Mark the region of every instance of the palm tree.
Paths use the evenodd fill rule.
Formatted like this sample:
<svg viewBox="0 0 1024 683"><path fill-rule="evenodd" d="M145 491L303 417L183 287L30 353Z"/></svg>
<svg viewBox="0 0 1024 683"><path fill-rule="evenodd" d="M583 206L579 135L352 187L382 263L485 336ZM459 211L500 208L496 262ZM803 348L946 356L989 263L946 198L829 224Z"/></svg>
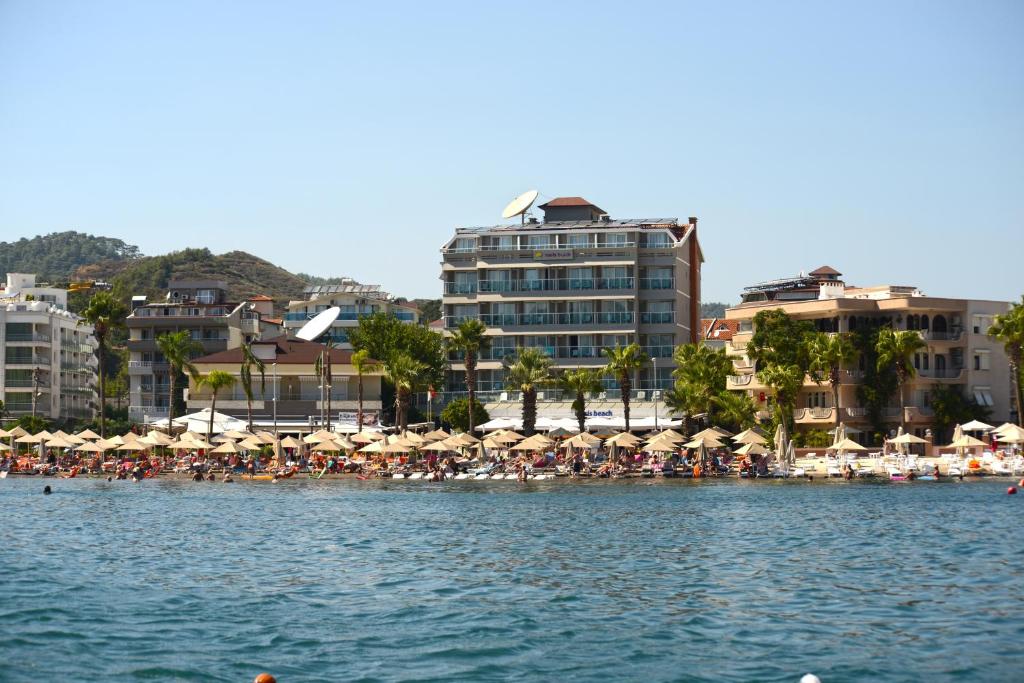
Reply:
<svg viewBox="0 0 1024 683"><path fill-rule="evenodd" d="M252 385L254 368L259 372L261 383L261 395L265 393L265 363L253 353L251 343L243 343L242 348L242 359L240 367L240 381L247 400L247 422L249 432L253 431L252 411L253 391Z"/></svg>
<svg viewBox="0 0 1024 683"><path fill-rule="evenodd" d="M603 387L601 380L601 374L599 370L595 369L578 368L574 370L569 370L563 373L558 379L559 386L562 390L575 396L572 407L577 418L580 432L585 431L585 424L586 412L585 408L586 394L600 391Z"/></svg>
<svg viewBox="0 0 1024 683"><path fill-rule="evenodd" d="M684 421L684 431L687 435L692 434L693 416L700 413L701 397L695 386L681 380L677 380L672 388L665 391L664 400L666 407L672 414L682 414Z"/></svg>
<svg viewBox="0 0 1024 683"><path fill-rule="evenodd" d="M172 422L174 418L174 401L177 376L186 371L194 379L198 379L198 371L191 361L194 356L202 353L203 349L202 345L193 339L187 330L175 332L170 332L160 335L156 339L156 344L169 366L168 434L170 433Z"/></svg>
<svg viewBox="0 0 1024 683"><path fill-rule="evenodd" d="M361 432L363 424L363 375L367 373L377 372L380 367L378 363L371 358L368 350L364 349L353 352L351 359L351 363L357 373L357 432Z"/></svg>
<svg viewBox="0 0 1024 683"><path fill-rule="evenodd" d="M408 422L408 408L412 394L422 382L427 366L404 352L396 350L385 365L385 375L395 388L395 403L396 413L395 422L401 433L405 433Z"/></svg>
<svg viewBox="0 0 1024 683"><path fill-rule="evenodd" d="M723 349L713 349L702 343L679 345L672 354L677 366L673 374L677 381L672 390L675 394L674 403L687 406L686 413L686 427L688 434L692 423L691 415L710 414L714 405L714 399L726 390L727 377L732 371L732 362Z"/></svg>
<svg viewBox="0 0 1024 683"><path fill-rule="evenodd" d="M513 362L506 361L506 386L510 389L522 392L522 408L523 430L528 437L534 433L537 414L537 388L546 384L550 381L550 372L551 360L541 349L534 347L523 347Z"/></svg>
<svg viewBox="0 0 1024 683"><path fill-rule="evenodd" d="M608 360L605 369L605 373L614 377L619 388L624 412L625 431L630 431L630 394L632 386L632 377L649 359L640 345L634 342L624 347L618 345L613 348L604 348L603 353Z"/></svg>
<svg viewBox="0 0 1024 683"><path fill-rule="evenodd" d="M837 429L840 422L840 387L842 366L852 362L856 356L856 351L847 334L831 334L819 332L810 339L808 350L810 361L810 376L820 385L826 377L832 388L835 425Z"/></svg>
<svg viewBox="0 0 1024 683"><path fill-rule="evenodd" d="M461 322L448 341L449 348L464 353L465 378L468 395L468 417L469 427L468 432L472 434L475 425L473 411L476 383L476 373L478 354L490 348L491 338L486 336L486 325L476 318L468 318Z"/></svg>
<svg viewBox="0 0 1024 683"><path fill-rule="evenodd" d="M94 335L97 341L99 393L100 397L100 419L99 424L101 437L105 437L105 409L106 405L105 384L105 368L107 352L111 334L116 330L125 328L125 319L129 312L126 306L109 292L101 291L93 295L88 305L81 313L82 319L78 324L87 323L94 327Z"/></svg>
<svg viewBox="0 0 1024 683"><path fill-rule="evenodd" d="M1024 296L1021 303L1013 305L1007 313L996 316L992 325L988 331L989 336L1003 343L1009 362L1017 412L1018 424L1024 425L1024 408L1022 398L1021 376L1022 368L1022 355L1024 355Z"/></svg>
<svg viewBox="0 0 1024 683"><path fill-rule="evenodd" d="M899 331L887 327L879 330L878 340L876 345L878 369L892 368L895 372L898 387L900 402L900 424L902 428L906 429L904 385L917 374L911 360L914 354L926 348L926 344L919 333L911 330Z"/></svg>
<svg viewBox="0 0 1024 683"><path fill-rule="evenodd" d="M753 426L756 422L756 406L750 396L744 392L724 391L713 398L716 420L717 424L739 431Z"/></svg>
<svg viewBox="0 0 1024 683"><path fill-rule="evenodd" d="M782 365L770 363L756 373L760 382L772 389L775 398L777 422L784 425L788 432L792 433L790 422L800 388L803 382L804 374L796 364Z"/></svg>
<svg viewBox="0 0 1024 683"><path fill-rule="evenodd" d="M214 417L218 392L222 389L232 386L236 380L234 376L227 372L220 370L213 370L199 380L198 385L208 387L212 394L209 423L208 427L207 438L208 443L212 438Z"/></svg>

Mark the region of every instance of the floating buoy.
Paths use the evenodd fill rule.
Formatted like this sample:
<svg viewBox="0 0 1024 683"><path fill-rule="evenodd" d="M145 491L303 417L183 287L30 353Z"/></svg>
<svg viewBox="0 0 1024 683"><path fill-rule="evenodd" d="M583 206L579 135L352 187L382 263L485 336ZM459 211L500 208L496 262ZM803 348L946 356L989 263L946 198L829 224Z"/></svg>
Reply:
<svg viewBox="0 0 1024 683"><path fill-rule="evenodd" d="M1007 494L1009 495L1013 495L1017 493L1017 488L1013 486L1009 486L1007 490Z"/></svg>
<svg viewBox="0 0 1024 683"><path fill-rule="evenodd" d="M255 679L254 678L254 683L277 683L276 679L273 675L264 672L257 675Z"/></svg>
<svg viewBox="0 0 1024 683"><path fill-rule="evenodd" d="M803 676L800 680L800 683L821 683L821 681L816 675L808 673Z"/></svg>
<svg viewBox="0 0 1024 683"><path fill-rule="evenodd" d="M1020 487L1024 487L1024 479L1022 479L1018 482L1018 486Z"/></svg>

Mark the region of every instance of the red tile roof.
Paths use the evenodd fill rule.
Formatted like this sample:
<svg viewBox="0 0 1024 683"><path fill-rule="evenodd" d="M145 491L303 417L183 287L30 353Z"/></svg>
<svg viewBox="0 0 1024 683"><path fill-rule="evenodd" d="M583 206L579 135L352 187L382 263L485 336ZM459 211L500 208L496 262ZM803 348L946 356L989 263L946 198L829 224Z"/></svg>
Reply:
<svg viewBox="0 0 1024 683"><path fill-rule="evenodd" d="M840 272L826 265L818 268L808 273L812 276L838 276L842 274Z"/></svg>
<svg viewBox="0 0 1024 683"><path fill-rule="evenodd" d="M248 298L247 301L274 301L271 297L265 295L259 294L261 295L255 295Z"/></svg>
<svg viewBox="0 0 1024 683"><path fill-rule="evenodd" d="M540 208L567 206L596 206L587 200L581 197L557 197L544 204L540 205Z"/></svg>
<svg viewBox="0 0 1024 683"><path fill-rule="evenodd" d="M727 320L716 318L705 318L701 320L701 338L710 341L731 341L734 334L738 333L739 329L739 321Z"/></svg>
<svg viewBox="0 0 1024 683"><path fill-rule="evenodd" d="M265 317L260 320L264 322L279 326L283 325L283 319L277 318L273 318Z"/></svg>

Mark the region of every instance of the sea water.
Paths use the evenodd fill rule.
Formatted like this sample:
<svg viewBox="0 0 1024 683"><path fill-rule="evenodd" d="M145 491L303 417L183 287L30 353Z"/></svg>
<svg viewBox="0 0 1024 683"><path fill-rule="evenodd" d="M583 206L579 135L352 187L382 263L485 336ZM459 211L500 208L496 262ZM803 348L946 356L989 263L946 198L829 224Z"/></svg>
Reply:
<svg viewBox="0 0 1024 683"><path fill-rule="evenodd" d="M266 670L282 681L797 681L809 671L825 681L1024 681L1024 496L1007 496L1005 481L886 483L632 480L624 481L466 482L309 481L202 483L165 478L142 482L14 477L0 481L0 681L247 681Z"/></svg>

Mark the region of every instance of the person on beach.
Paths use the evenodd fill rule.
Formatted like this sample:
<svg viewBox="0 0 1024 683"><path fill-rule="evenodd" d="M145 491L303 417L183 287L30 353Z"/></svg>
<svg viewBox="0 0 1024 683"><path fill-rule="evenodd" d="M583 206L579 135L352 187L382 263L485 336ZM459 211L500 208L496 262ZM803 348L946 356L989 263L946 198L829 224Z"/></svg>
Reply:
<svg viewBox="0 0 1024 683"><path fill-rule="evenodd" d="M201 482L205 480L204 476L202 472L197 469L192 476L192 480L197 482Z"/></svg>
<svg viewBox="0 0 1024 683"><path fill-rule="evenodd" d="M223 483L231 483L234 481L230 473L231 472L225 471L223 479L222 478Z"/></svg>

